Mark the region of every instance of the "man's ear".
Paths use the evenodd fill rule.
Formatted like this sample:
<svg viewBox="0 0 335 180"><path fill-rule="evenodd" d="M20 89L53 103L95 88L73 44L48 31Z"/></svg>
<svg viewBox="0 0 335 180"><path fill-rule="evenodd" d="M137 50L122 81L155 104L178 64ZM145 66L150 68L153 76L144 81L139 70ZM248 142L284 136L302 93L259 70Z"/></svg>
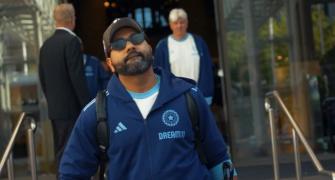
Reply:
<svg viewBox="0 0 335 180"><path fill-rule="evenodd" d="M113 73L115 73L115 68L112 62L111 58L106 58L106 63L109 70Z"/></svg>

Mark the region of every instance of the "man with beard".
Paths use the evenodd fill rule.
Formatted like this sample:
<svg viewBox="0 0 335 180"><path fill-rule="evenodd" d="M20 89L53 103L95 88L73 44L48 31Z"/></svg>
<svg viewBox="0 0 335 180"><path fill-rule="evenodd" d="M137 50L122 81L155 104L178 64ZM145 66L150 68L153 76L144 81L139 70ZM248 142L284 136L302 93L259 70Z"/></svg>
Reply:
<svg viewBox="0 0 335 180"><path fill-rule="evenodd" d="M160 69L153 69L153 63L152 50L141 27L132 18L118 18L106 30L103 37L103 41L107 64L111 71L115 73L107 85L106 96L106 103L107 121L109 129L109 146L107 150L108 160L108 179L137 180L158 179L163 180L167 179L188 180L223 179L223 163L231 162L223 139L215 124L212 114L203 96L195 86ZM60 169L61 179L88 179L95 174L98 168L100 154L96 135L97 131L96 104L94 99L83 110L77 121L63 155ZM190 93L196 102L199 112L199 126L201 134L201 145L208 163L204 165L200 160L194 142L195 138L190 117L186 103L185 93Z"/></svg>

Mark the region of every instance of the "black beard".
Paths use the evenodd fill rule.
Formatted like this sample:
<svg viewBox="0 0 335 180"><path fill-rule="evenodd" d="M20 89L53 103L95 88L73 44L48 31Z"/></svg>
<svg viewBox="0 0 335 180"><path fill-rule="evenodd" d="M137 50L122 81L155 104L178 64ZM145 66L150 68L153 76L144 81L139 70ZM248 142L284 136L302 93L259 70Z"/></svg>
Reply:
<svg viewBox="0 0 335 180"><path fill-rule="evenodd" d="M122 63L115 65L116 72L121 75L125 75L130 76L141 74L145 72L150 68L153 63L153 59L152 56L147 55L147 56L141 52L132 51L121 61ZM140 58L140 60L131 60L129 59L136 57L134 56L139 56ZM128 64L128 61L135 61L133 62L129 62Z"/></svg>

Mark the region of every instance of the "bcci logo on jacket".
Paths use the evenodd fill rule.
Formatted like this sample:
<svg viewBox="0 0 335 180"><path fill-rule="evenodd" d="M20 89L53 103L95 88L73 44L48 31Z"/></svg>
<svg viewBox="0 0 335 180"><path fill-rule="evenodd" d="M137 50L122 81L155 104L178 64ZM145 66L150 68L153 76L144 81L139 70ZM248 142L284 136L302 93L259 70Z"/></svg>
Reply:
<svg viewBox="0 0 335 180"><path fill-rule="evenodd" d="M179 120L179 116L177 112L173 110L168 110L164 112L162 116L162 120L165 125L171 127L176 126L178 124Z"/></svg>

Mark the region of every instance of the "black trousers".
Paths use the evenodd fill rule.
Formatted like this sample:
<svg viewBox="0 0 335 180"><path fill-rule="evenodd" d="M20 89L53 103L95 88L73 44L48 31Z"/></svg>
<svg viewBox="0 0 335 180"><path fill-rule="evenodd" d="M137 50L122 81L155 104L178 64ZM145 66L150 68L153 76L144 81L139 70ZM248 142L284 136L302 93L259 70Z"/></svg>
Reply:
<svg viewBox="0 0 335 180"><path fill-rule="evenodd" d="M63 152L69 137L71 134L71 132L75 123L75 119L73 120L55 119L51 119L53 131L54 146L56 165L57 175L58 173L59 167Z"/></svg>
<svg viewBox="0 0 335 180"><path fill-rule="evenodd" d="M331 98L327 98L325 102L323 104L322 108L324 115L324 127L325 135L329 137L329 150L331 151L335 151L335 145L334 138L333 138L335 134L335 97L329 97Z"/></svg>

